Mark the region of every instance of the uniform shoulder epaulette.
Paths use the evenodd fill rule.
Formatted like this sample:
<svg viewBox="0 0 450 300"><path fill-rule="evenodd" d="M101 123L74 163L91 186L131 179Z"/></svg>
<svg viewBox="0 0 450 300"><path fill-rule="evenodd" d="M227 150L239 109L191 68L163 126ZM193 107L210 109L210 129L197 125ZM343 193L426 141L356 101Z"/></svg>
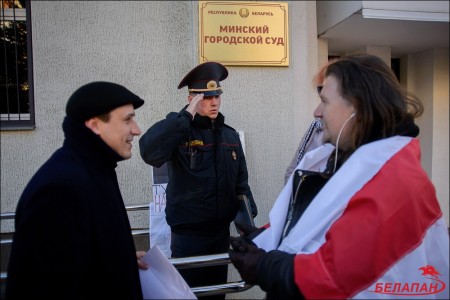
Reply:
<svg viewBox="0 0 450 300"><path fill-rule="evenodd" d="M234 128L226 124L224 124L224 127L230 128L231 129L235 131L236 131Z"/></svg>

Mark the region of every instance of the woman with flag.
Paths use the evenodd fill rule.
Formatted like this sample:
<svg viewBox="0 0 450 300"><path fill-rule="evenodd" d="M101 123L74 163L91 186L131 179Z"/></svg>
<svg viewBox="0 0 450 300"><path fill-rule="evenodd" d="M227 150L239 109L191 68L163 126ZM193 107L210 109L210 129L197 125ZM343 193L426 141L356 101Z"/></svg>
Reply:
<svg viewBox="0 0 450 300"><path fill-rule="evenodd" d="M232 249L229 253L232 262L247 283L259 285L267 294L268 298L298 299L369 298L393 298L401 296L440 298L449 299L449 235L433 185L420 163L419 129L413 120L424 112L421 102L402 88L391 69L378 57L371 55L351 55L331 62L318 73L320 103L314 112L314 117L322 122L322 145L305 153L276 200L269 216L270 223L261 230L246 230L247 236L230 238ZM431 268L433 272L423 272Z"/></svg>

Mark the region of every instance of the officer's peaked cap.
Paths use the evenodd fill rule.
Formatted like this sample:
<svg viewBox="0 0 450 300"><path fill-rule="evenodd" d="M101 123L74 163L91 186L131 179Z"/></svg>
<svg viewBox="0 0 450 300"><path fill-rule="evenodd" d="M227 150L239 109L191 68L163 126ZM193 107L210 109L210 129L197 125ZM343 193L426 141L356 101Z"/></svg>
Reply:
<svg viewBox="0 0 450 300"><path fill-rule="evenodd" d="M77 89L70 97L66 105L66 115L74 120L85 121L89 119L109 112L121 106L128 104L132 104L135 109L143 105L145 101L133 93L123 86L112 82L96 81L84 85Z"/></svg>
<svg viewBox="0 0 450 300"><path fill-rule="evenodd" d="M182 80L179 84L178 89L188 86L189 93L202 93L206 96L216 96L222 94L222 89L220 85L220 81L226 79L228 75L228 71L222 64L215 62L206 62L197 66L188 73Z"/></svg>

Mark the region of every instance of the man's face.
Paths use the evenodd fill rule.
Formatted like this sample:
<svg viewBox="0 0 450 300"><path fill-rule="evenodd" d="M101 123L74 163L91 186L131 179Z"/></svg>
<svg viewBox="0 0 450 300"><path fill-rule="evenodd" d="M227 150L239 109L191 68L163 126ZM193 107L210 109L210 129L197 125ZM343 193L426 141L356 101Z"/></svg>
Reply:
<svg viewBox="0 0 450 300"><path fill-rule="evenodd" d="M106 123L96 116L86 122L90 122L92 119L94 123L94 128L91 128L95 133L99 135L102 140L118 154L125 159L129 159L132 155L131 150L133 137L141 134L141 131L135 120L135 112L132 104L126 104L128 105L121 106L113 110L109 114L109 119Z"/></svg>
<svg viewBox="0 0 450 300"><path fill-rule="evenodd" d="M221 97L222 96L219 95L215 96L205 96L197 105L197 113L202 116L206 116L212 119L213 119L217 118L219 111L221 103Z"/></svg>

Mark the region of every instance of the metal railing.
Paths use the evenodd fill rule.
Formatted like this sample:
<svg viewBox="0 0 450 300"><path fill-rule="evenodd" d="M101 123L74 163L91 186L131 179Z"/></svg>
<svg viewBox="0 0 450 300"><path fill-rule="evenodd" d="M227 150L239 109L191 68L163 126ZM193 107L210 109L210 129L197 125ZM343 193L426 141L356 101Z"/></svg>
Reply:
<svg viewBox="0 0 450 300"><path fill-rule="evenodd" d="M148 210L149 208L149 204L146 204L142 205L134 205L126 206L126 210L129 211ZM138 236L145 235L149 234L149 229L136 229L132 230L132 236ZM1 213L1 220L14 219L15 215L15 213L8 212L6 213ZM10 244L12 243L12 239L1 239L0 244L1 245L5 245Z"/></svg>
<svg viewBox="0 0 450 300"><path fill-rule="evenodd" d="M223 265L227 265L231 263L227 252L222 254L218 254L180 258L169 258L170 263L177 269L182 269ZM243 292L253 287L253 285L246 284L245 281L237 281L235 282L229 282L222 284L197 287L191 287L192 292L197 296L205 296ZM149 204L144 204L142 205L134 205L126 206L127 211L149 210ZM149 229L132 229L132 235L134 236L149 235ZM14 219L15 213L1 213L1 221L10 219ZM6 272L1 272L0 277L0 282L2 283L6 282L7 274ZM1 246L7 245L12 243L12 239L1 239Z"/></svg>
<svg viewBox="0 0 450 300"><path fill-rule="evenodd" d="M194 268L199 267L206 267L220 265L226 265L230 263L228 252L223 254L219 254L200 256L180 258L173 258L169 259L173 266L178 269ZM208 286L196 287L191 287L192 292L197 296L206 296L231 293L242 292L247 290L253 287L253 285L246 284L245 281L239 281L235 282L230 282L222 284Z"/></svg>

